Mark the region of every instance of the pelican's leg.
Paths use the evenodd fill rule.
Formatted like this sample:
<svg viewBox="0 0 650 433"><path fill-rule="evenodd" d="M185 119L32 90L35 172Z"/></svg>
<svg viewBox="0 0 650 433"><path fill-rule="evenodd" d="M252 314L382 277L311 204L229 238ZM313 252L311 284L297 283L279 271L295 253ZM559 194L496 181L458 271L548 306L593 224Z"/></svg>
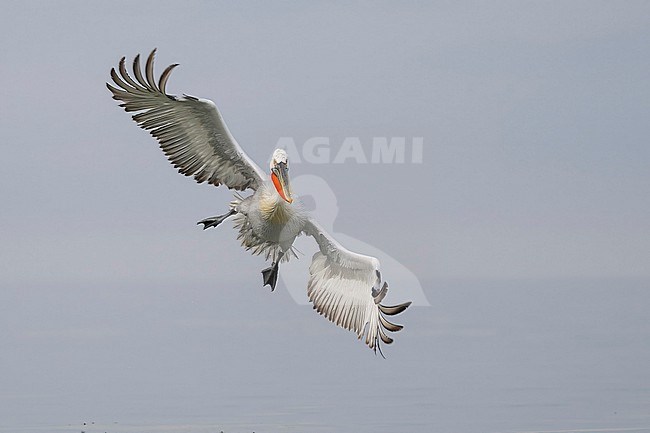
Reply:
<svg viewBox="0 0 650 433"><path fill-rule="evenodd" d="M231 209L228 213L223 215L211 217L197 222L197 224L204 224L203 230L212 227L216 227L229 217L237 213L237 210Z"/></svg>
<svg viewBox="0 0 650 433"><path fill-rule="evenodd" d="M278 275L279 263L285 252L281 251L275 261L273 261L271 267L262 270L263 282L263 286L269 285L271 287L271 291L274 291L277 281Z"/></svg>

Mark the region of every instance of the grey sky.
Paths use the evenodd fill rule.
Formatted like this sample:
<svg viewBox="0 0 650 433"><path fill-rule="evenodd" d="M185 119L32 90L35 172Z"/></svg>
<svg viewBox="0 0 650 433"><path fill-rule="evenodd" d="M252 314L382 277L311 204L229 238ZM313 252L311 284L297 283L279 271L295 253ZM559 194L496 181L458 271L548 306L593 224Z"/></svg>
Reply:
<svg viewBox="0 0 650 433"><path fill-rule="evenodd" d="M217 3L153 4L125 12L117 3L8 3L2 15L2 129L5 163L0 186L4 200L2 219L3 257L5 282L92 280L96 278L171 278L222 277L213 257L240 262L244 254L228 254L236 245L232 231L206 235L195 228L193 222L223 208L230 192L198 186L174 173L153 141L115 106L103 84L119 58L159 48L158 66L179 62L168 89L213 99L219 105L234 135L254 159L264 165L279 137L293 136L299 144L311 136L329 136L334 152L346 136L359 136L369 152L373 136L424 136L425 146L422 165L300 165L293 172L320 174L335 188L341 211L336 224L339 231L352 234L408 262L421 279L447 277L647 276L650 254L648 108L648 3L587 2L460 4L409 4L396 9L360 3L352 6L248 3L239 6ZM373 180L374 186L356 180L360 177Z"/></svg>
<svg viewBox="0 0 650 433"><path fill-rule="evenodd" d="M611 358L583 370L584 364L545 358L581 347L581 361L600 357L599 350L620 337L623 352L638 361L616 385L650 381L638 375L649 354L634 345L648 326L641 326L644 279L650 277L650 2L517 2L321 2L3 2L0 17L0 140L3 162L0 172L0 331L1 355L0 417L11 426L30 420L57 422L123 403L115 412L128 419L129 407L157 414L193 412L162 395L210 397L216 389L238 389L237 374L219 375L210 369L251 375L261 388L288 387L300 401L300 390L348 366L347 390L365 389L364 399L385 392L354 374L363 372L406 384L396 392L416 396L440 386L451 393L451 401L438 394L435 406L468 402L454 380L477 380L487 401L493 395L490 380L508 375L503 364L525 351L539 377L517 364L519 378L532 387L551 382L589 391L594 377L605 377L621 365ZM112 100L104 84L121 57L147 53L157 46L157 71L171 63L180 63L167 86L171 94L185 93L215 100L237 141L263 168L280 137L293 137L298 145L311 137L329 137L333 154L346 137L359 137L368 153L373 137L424 137L423 164L295 164L291 173L322 176L335 193L339 211L333 229L385 251L417 275L434 307L410 310L412 334L397 335L391 363L364 365L369 356L359 343L306 308L295 305L284 289L260 298L262 260L242 251L230 225L203 233L195 222L224 211L232 195L227 189L201 185L176 173L156 145ZM513 316L547 344L561 334L559 346L502 346L511 311L479 309L471 291L444 292L459 285L440 281L488 279L637 280L621 314L626 320L604 330L593 345L580 339L590 328L567 307L557 312L556 305L531 288L527 298L502 292L500 308L521 307ZM551 292L552 300L601 321L601 308L618 300L604 289L584 307L587 291ZM299 369L315 357L329 360L321 378ZM425 370L423 388L408 388L420 382L393 365ZM399 287L391 285L388 301L403 302ZM314 350L312 332L328 342ZM488 353L488 364L475 366L472 360ZM580 331L565 334L553 322ZM441 364L424 364L422 352ZM540 331L534 318L551 327ZM625 401L643 401L630 393Z"/></svg>

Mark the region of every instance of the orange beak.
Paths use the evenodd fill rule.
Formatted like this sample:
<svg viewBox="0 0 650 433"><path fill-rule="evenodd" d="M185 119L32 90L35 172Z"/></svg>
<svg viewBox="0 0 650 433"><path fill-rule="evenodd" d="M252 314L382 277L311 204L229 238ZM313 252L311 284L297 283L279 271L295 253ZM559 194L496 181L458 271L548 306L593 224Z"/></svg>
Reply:
<svg viewBox="0 0 650 433"><path fill-rule="evenodd" d="M288 169L287 164L280 162L275 165L272 170L271 177L273 183L278 193L283 199L289 203L292 203L293 200L291 196L291 192L289 184Z"/></svg>

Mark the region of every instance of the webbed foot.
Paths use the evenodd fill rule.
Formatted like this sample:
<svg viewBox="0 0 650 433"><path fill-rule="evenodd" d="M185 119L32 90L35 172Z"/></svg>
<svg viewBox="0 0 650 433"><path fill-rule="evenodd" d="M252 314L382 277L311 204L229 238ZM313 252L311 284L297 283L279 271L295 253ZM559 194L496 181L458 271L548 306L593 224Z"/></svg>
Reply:
<svg viewBox="0 0 650 433"><path fill-rule="evenodd" d="M271 287L271 291L274 291L276 286L278 275L278 264L275 262L273 262L271 267L262 270L263 282L263 286L269 285Z"/></svg>
<svg viewBox="0 0 650 433"><path fill-rule="evenodd" d="M237 213L233 208L226 214L207 218L196 223L198 224L204 224L203 230L208 229L206 228L216 227L229 217Z"/></svg>

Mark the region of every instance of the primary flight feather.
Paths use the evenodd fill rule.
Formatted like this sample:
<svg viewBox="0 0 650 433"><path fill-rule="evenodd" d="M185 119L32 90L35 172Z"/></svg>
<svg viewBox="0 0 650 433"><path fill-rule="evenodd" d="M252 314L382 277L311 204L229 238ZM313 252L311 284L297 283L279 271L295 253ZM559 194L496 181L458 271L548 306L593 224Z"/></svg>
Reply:
<svg viewBox="0 0 650 433"><path fill-rule="evenodd" d="M178 97L166 93L166 85L172 71L178 64L173 64L166 68L157 82L154 75L154 62L155 50L147 58L143 75L138 54L133 61L133 77L128 73L123 56L117 68L110 71L113 84L106 83L113 96L127 112L134 112L133 117L137 124L156 138L168 159L182 174L193 177L199 183L206 182L218 186L222 184L237 191L253 190L252 194L246 197L237 195L226 214L198 221L204 229L215 227L228 218L232 217L243 247L272 261L272 265L262 271L263 283L275 290L280 262L289 260L291 255L295 255L292 245L297 236L304 234L314 237L319 248L312 258L307 293L316 310L337 325L354 332L373 350L380 349L379 341L389 344L394 340L385 333L400 331L402 326L389 322L386 317L400 313L410 306L410 301L393 307L381 304L389 286L382 278L379 261L375 258L350 251L344 248L294 202L289 177L289 161L285 151L277 148L272 155L269 176L247 156L229 131L218 109L212 101L185 95Z"/></svg>

